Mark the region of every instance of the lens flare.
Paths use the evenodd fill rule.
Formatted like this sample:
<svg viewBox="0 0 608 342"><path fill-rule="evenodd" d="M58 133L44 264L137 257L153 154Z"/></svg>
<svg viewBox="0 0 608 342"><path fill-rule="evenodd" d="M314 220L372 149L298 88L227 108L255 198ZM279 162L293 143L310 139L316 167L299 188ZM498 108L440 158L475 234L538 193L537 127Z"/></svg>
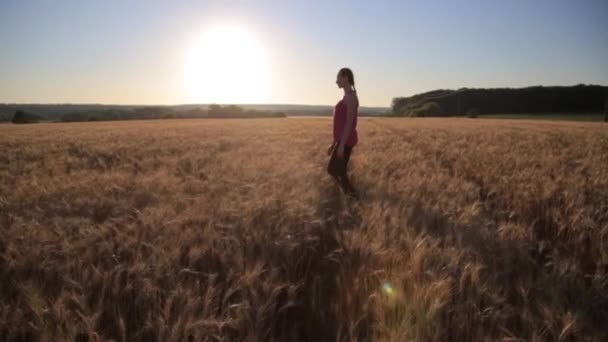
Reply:
<svg viewBox="0 0 608 342"><path fill-rule="evenodd" d="M383 285L383 291L386 295L391 296L394 294L394 290L392 286L389 282L385 282Z"/></svg>

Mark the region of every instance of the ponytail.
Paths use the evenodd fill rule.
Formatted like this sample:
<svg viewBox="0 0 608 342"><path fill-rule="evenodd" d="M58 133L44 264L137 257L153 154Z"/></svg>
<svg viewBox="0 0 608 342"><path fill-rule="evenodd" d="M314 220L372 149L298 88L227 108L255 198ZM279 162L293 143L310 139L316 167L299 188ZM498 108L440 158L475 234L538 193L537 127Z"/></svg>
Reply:
<svg viewBox="0 0 608 342"><path fill-rule="evenodd" d="M340 69L339 73L344 76L346 76L350 84L352 85L354 92L356 92L355 84L354 75L351 69L346 67L343 67L345 68Z"/></svg>

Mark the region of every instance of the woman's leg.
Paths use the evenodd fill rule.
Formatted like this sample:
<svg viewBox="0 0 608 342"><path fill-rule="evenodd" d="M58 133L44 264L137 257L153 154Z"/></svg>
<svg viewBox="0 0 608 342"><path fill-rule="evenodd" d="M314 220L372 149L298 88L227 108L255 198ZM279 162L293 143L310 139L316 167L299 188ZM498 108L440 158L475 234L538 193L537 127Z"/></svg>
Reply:
<svg viewBox="0 0 608 342"><path fill-rule="evenodd" d="M352 151L352 147L345 147L343 162L343 173L340 175L339 180L344 193L352 196L357 197L357 193L349 179L347 172L347 168L350 158Z"/></svg>
<svg viewBox="0 0 608 342"><path fill-rule="evenodd" d="M337 180L344 193L352 196L357 197L357 194L348 177L347 172L347 168L350 158L352 151L352 147L346 146L344 150L344 155L342 159L337 156L337 148L333 151L327 168L327 172Z"/></svg>
<svg viewBox="0 0 608 342"><path fill-rule="evenodd" d="M327 172L333 177L337 179L344 174L343 160L339 159L337 155L337 148L334 148L327 166Z"/></svg>

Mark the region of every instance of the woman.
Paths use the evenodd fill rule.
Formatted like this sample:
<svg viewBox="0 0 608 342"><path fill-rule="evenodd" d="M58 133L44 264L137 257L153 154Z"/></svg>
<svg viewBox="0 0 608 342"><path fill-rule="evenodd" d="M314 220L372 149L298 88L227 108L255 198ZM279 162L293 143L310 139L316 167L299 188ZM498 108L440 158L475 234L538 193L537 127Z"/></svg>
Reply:
<svg viewBox="0 0 608 342"><path fill-rule="evenodd" d="M333 141L328 150L328 155L331 155L327 170L339 183L344 193L357 199L358 195L350 182L347 173L347 167L353 147L357 144L358 140L356 127L357 123L357 113L359 104L356 92L353 72L348 68L343 68L338 72L336 82L339 88L344 89L344 97L335 105L333 113Z"/></svg>

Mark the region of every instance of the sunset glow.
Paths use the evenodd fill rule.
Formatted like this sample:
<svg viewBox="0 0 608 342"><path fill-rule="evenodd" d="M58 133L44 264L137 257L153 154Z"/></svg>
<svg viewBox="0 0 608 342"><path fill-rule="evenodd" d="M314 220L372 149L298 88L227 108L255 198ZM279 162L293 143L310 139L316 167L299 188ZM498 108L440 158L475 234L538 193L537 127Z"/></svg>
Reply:
<svg viewBox="0 0 608 342"><path fill-rule="evenodd" d="M206 103L261 103L267 100L269 89L269 68L268 57L264 49L252 32L244 28L236 26L215 26L205 30L197 37L188 50L184 67L184 80L191 102Z"/></svg>

